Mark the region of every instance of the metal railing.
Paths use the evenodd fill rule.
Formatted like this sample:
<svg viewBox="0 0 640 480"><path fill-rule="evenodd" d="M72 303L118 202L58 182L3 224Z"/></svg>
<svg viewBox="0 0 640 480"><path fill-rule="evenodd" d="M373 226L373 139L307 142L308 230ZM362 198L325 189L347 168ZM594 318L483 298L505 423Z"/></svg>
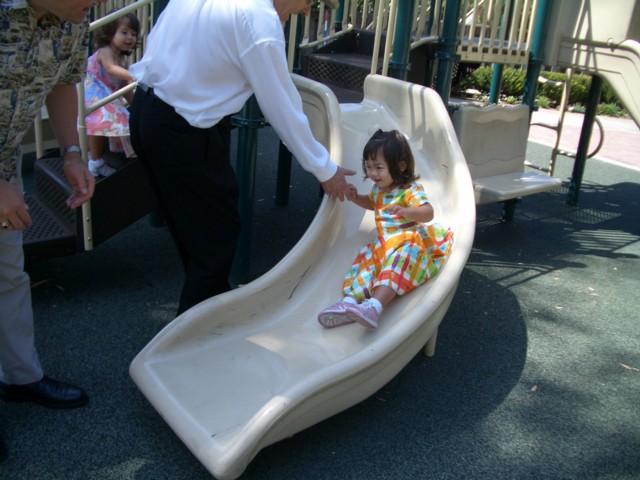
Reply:
<svg viewBox="0 0 640 480"><path fill-rule="evenodd" d="M529 52L537 4L537 0L465 0L462 5L461 26L459 30L459 44L457 52L463 61L526 65L529 59Z"/></svg>
<svg viewBox="0 0 640 480"><path fill-rule="evenodd" d="M130 57L132 63L136 61L142 57L148 34L153 25L153 0L139 0L133 3L122 0L111 0L103 4L99 4L95 7L93 12L95 20L91 22L90 31L93 31L133 11L140 22L140 31L138 45ZM84 162L88 163L88 138L86 128L86 116L105 105L121 97L135 89L136 84L132 83L122 88L103 99L88 106L85 103L85 94L84 83L80 82L77 86L78 100L78 130L81 149ZM92 226L91 201L82 204L83 234L84 248L88 251L93 249L93 237Z"/></svg>
<svg viewBox="0 0 640 480"><path fill-rule="evenodd" d="M526 65L529 59L531 38L535 16L537 0L463 0L460 12L456 52L462 61L482 63L499 63L513 65ZM318 16L305 17L303 36L297 47L303 49L321 46L354 30L375 32L374 49L372 56L371 74L377 71L382 35L386 36L385 49L382 55L382 74L387 75L392 54L396 27L397 0L343 0L341 9L342 15L339 19L335 10L327 10L321 1L318 7ZM414 19L410 34L410 49L415 49L427 43L437 42L441 38L446 0L415 0ZM290 31L290 45L295 45L297 22L293 21ZM311 27L315 21L315 29Z"/></svg>

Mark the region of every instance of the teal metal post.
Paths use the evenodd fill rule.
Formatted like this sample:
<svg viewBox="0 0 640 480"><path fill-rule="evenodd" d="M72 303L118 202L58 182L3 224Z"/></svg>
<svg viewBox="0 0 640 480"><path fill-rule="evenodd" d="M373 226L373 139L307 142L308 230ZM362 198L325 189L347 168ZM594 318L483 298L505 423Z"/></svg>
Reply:
<svg viewBox="0 0 640 480"><path fill-rule="evenodd" d="M156 23L161 12L165 9L169 2L169 0L156 0L153 5L154 7L154 14L153 16L154 20L154 24Z"/></svg>
<svg viewBox="0 0 640 480"><path fill-rule="evenodd" d="M280 141L279 145L278 166L277 170L276 191L276 195L275 204L278 206L288 206L292 166L292 154L284 144Z"/></svg>
<svg viewBox="0 0 640 480"><path fill-rule="evenodd" d="M536 18L533 30L526 80L522 103L530 106L530 112L533 112L538 82L538 78L540 74L543 62L544 38L545 40L551 6L551 0L540 0L538 4L538 9L536 13Z"/></svg>
<svg viewBox="0 0 640 480"><path fill-rule="evenodd" d="M239 188L239 211L241 222L241 232L231 274L231 285L239 285L247 281L249 271L252 227L254 194L257 151L257 141L258 129L264 126L264 120L255 96L252 96L245 104L240 113L232 117L232 124L238 127L237 156L236 172Z"/></svg>
<svg viewBox="0 0 640 480"><path fill-rule="evenodd" d="M461 0L448 0L446 3L444 21L443 32L438 42L440 47L436 55L438 62L435 90L440 96L444 104L448 105L450 96L454 62L460 58L456 55L457 39L457 35L461 5Z"/></svg>
<svg viewBox="0 0 640 480"><path fill-rule="evenodd" d="M335 30L340 32L343 28L342 21L344 9L344 0L339 0L339 4L337 9L336 10L336 17ZM324 19L320 19L317 21L324 21ZM352 22L355 22L355 19L352 19ZM365 13L362 14L366 14L366 11Z"/></svg>
<svg viewBox="0 0 640 480"><path fill-rule="evenodd" d="M581 134L575 159L573 171L569 186L569 190L567 200L567 204L573 206L577 206L579 193L588 155L589 145L603 86L603 80L597 76L592 76L588 100L586 107Z"/></svg>
<svg viewBox="0 0 640 480"><path fill-rule="evenodd" d="M502 87L504 64L498 63L494 63L492 69L492 78L488 103L498 104ZM504 31L509 32L511 28L512 21L512 17L507 18L505 23L504 10L500 21L500 25L498 35L499 39ZM510 3L510 11L513 11L514 4L512 0Z"/></svg>
<svg viewBox="0 0 640 480"><path fill-rule="evenodd" d="M415 0L399 0L398 5L396 28L394 39L394 46L391 60L389 63L389 76L401 80L406 80L409 67L409 53L411 37L411 29L413 24Z"/></svg>
<svg viewBox="0 0 640 480"><path fill-rule="evenodd" d="M500 64L494 63L492 70L492 79L491 83L489 99L488 98L489 103L495 104L499 103L499 99L502 85L502 79L504 68L504 64Z"/></svg>

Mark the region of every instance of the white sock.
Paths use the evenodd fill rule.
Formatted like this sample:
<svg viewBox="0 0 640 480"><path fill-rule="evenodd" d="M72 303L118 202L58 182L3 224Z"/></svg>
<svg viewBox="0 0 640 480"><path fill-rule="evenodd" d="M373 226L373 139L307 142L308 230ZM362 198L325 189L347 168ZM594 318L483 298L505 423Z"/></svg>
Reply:
<svg viewBox="0 0 640 480"><path fill-rule="evenodd" d="M346 296L348 297L344 297L343 300L344 302L349 303L353 305L357 305L358 304L357 300L352 297Z"/></svg>
<svg viewBox="0 0 640 480"><path fill-rule="evenodd" d="M374 298L371 298L365 301L366 302L367 302L376 309L376 310L379 316L381 314L383 309L382 305L380 301Z"/></svg>

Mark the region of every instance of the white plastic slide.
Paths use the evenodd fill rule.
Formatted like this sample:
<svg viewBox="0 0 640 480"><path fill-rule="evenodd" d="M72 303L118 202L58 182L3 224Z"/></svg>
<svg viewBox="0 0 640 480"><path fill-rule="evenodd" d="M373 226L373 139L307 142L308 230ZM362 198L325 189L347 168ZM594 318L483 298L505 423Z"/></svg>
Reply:
<svg viewBox="0 0 640 480"><path fill-rule="evenodd" d="M576 68L585 73L599 75L607 81L636 123L640 128L640 7L637 0L583 0L575 1L553 2L545 48L545 65Z"/></svg>
<svg viewBox="0 0 640 480"><path fill-rule="evenodd" d="M131 376L145 396L196 457L218 479L236 479L261 449L342 411L369 397L397 374L421 349L433 356L438 327L451 302L472 245L475 225L475 202L470 176L447 112L438 95L430 89L380 76L367 77L363 103L339 105L333 93L324 85L294 75L315 136L328 147L334 161L360 172L362 148L376 129L398 129L408 136L416 158L417 170L436 211L436 220L454 230L456 239L450 256L442 270L428 283L395 301L384 311L377 332L355 324L326 330L317 323L317 312L341 298L342 279L360 247L375 236L374 216L350 203L324 199L315 218L299 242L271 271L245 286L199 304L171 322L137 355L130 367ZM371 188L359 175L351 177L363 193Z"/></svg>

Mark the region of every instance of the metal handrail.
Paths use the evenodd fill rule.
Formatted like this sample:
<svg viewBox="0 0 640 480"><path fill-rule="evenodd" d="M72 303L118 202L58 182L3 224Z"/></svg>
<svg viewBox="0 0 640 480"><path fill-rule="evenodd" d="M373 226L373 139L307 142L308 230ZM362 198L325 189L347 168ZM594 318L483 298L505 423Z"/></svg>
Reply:
<svg viewBox="0 0 640 480"><path fill-rule="evenodd" d="M559 108L560 114L557 125L554 125L538 122L531 123L531 126L538 126L553 130L556 134L556 140L553 147L548 167L537 166L529 163L527 165L538 170L545 172L553 176L558 155L562 155L571 158L576 158L577 151L573 151L565 150L560 148L561 137L564 124L564 118L567 111L571 87L571 82L573 75L573 69L569 67L566 71L566 77L564 82L551 80L543 77L538 78L538 83L551 84L558 87L563 86L563 91ZM605 134L604 127L600 119L595 117L595 122L598 126L599 132L599 143L591 152L587 154L587 158L591 158L597 154L603 146Z"/></svg>
<svg viewBox="0 0 640 480"><path fill-rule="evenodd" d="M130 84L115 92L103 99L87 107L85 104L85 97L84 82L77 83L78 105L78 131L83 160L86 164L88 161L88 138L86 130L86 116L97 109L135 89L136 84ZM118 10L108 14L92 22L90 26L90 32L129 13L137 10L141 25L150 25L150 18L152 18L148 9L142 9L148 5L152 4L154 0L139 0L129 5L119 8ZM82 206L83 232L83 242L85 250L89 251L93 249L93 235L92 224L91 201L87 201ZM107 2L104 8L113 7L113 2ZM143 41L146 40L146 32L141 36Z"/></svg>

